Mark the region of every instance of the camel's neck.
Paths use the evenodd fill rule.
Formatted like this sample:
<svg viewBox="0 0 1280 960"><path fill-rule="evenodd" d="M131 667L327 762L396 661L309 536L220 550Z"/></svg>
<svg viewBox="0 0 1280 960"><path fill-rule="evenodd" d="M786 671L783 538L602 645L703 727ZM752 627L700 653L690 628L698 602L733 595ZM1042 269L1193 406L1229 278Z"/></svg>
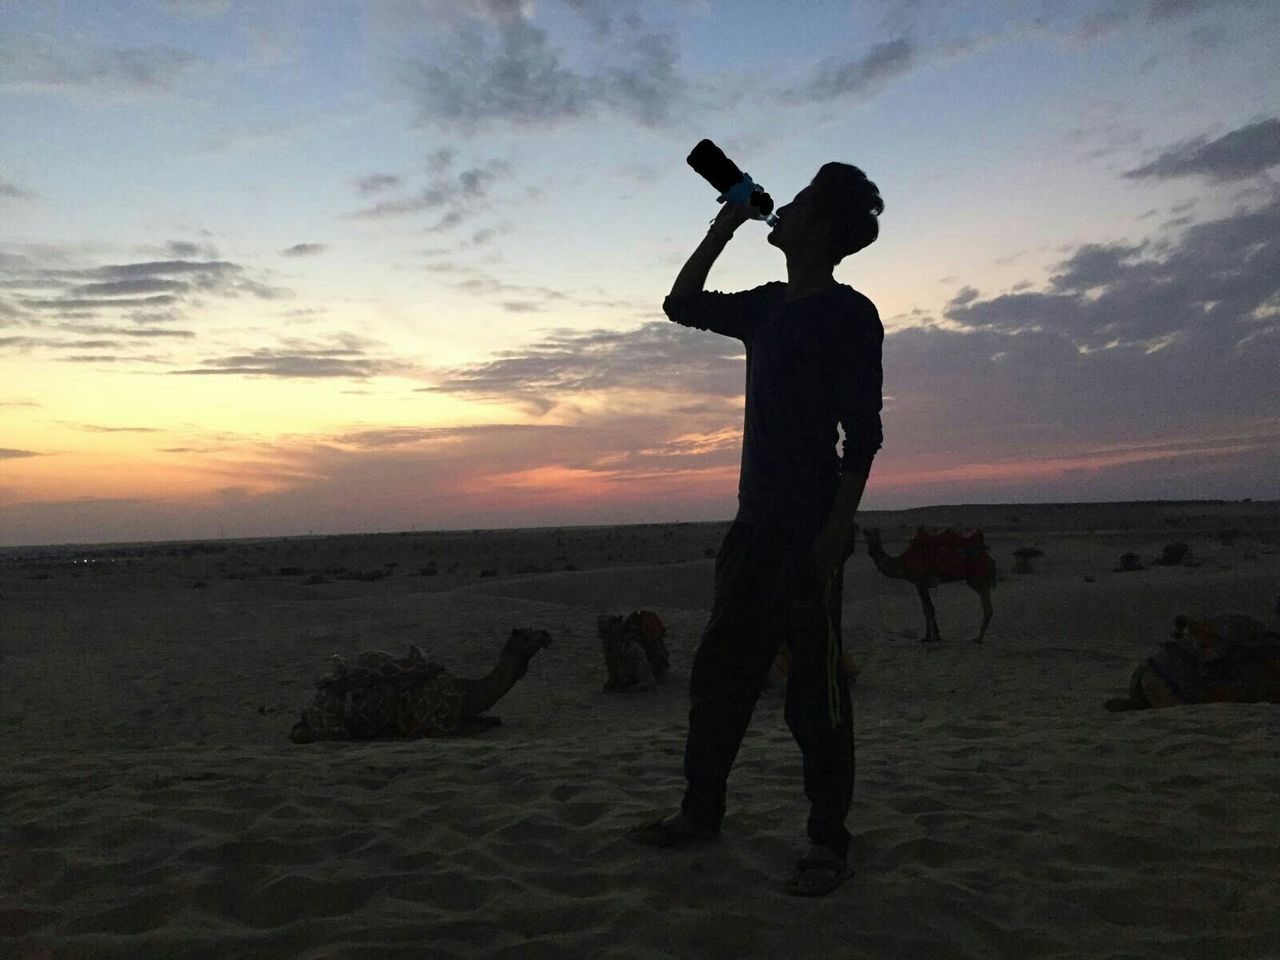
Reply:
<svg viewBox="0 0 1280 960"><path fill-rule="evenodd" d="M899 557L889 556L878 541L869 541L868 546L868 554L877 568L883 575L893 578L907 578Z"/></svg>
<svg viewBox="0 0 1280 960"><path fill-rule="evenodd" d="M527 664L522 666L517 658L509 654L504 650L494 668L485 677L464 681L463 686L463 696L462 711L465 716L476 716L492 708L515 684L524 674Z"/></svg>

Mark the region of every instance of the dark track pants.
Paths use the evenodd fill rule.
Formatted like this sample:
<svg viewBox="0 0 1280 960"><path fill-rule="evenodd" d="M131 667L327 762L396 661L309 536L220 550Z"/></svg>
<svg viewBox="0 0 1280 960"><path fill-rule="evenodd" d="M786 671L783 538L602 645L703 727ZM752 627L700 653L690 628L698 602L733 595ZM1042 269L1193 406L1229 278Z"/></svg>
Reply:
<svg viewBox="0 0 1280 960"><path fill-rule="evenodd" d="M780 530L733 523L716 559L714 606L696 653L690 679L691 706L684 764L687 786L681 810L694 821L717 829L724 815L727 779L771 665L784 641L791 650L785 709L786 722L802 752L804 788L811 805L806 831L811 841L846 857L850 836L844 824L851 803L854 777L853 717L848 682L840 672L842 565L828 584L817 584L809 557L813 539Z"/></svg>

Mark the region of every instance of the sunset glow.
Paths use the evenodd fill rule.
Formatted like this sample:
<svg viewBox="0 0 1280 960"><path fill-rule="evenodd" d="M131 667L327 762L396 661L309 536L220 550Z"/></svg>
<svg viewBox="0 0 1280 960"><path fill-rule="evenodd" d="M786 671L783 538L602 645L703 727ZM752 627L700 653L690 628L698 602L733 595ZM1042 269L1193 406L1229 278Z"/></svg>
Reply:
<svg viewBox="0 0 1280 960"><path fill-rule="evenodd" d="M660 302L717 205L683 158L701 137L713 137L783 203L828 159L857 163L880 185L886 204L880 241L840 265L836 275L876 301L886 326L884 440L863 505L872 509L940 503L1115 499L1280 497L1280 130L1280 7L1254 2L953 5L929 2L770 4L404 0L294 5L211 0L0 5L0 545L353 531L729 518L734 510L742 412L742 344L667 323ZM747 224L716 266L709 286L733 291L784 275L762 225ZM727 38L727 27L768 42L745 48Z"/></svg>

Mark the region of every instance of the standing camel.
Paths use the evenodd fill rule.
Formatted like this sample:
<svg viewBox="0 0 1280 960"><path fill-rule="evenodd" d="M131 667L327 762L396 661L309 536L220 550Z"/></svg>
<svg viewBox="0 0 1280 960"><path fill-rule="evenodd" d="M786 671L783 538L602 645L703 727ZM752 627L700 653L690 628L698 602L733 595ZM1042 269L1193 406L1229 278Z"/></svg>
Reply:
<svg viewBox="0 0 1280 960"><path fill-rule="evenodd" d="M889 556L882 547L880 531L874 528L865 530L868 552L880 573L890 578L907 580L916 586L925 614L927 628L921 642L941 642L934 606L928 591L937 584L963 581L979 594L983 612L982 626L972 642L981 643L992 616L991 592L996 581L996 567L985 546L981 529L965 536L951 529L939 534L928 534L921 528L900 556Z"/></svg>

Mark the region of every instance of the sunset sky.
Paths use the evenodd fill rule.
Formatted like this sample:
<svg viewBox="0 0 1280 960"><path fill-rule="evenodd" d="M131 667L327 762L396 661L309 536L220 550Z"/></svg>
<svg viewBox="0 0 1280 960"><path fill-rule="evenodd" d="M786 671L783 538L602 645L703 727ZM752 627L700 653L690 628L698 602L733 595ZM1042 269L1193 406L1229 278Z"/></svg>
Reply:
<svg viewBox="0 0 1280 960"><path fill-rule="evenodd" d="M683 163L697 140L710 136L783 203L828 159L859 164L880 187L886 203L879 242L841 264L836 276L873 298L886 325L884 439L863 505L868 509L969 502L1280 497L1280 6L1269 0L732 2L593 0L489 0L0 2L0 545L727 518L733 515L741 431L742 345L666 322L660 301L717 208L713 191ZM739 290L785 275L762 224L746 224L713 270L710 288Z"/></svg>

